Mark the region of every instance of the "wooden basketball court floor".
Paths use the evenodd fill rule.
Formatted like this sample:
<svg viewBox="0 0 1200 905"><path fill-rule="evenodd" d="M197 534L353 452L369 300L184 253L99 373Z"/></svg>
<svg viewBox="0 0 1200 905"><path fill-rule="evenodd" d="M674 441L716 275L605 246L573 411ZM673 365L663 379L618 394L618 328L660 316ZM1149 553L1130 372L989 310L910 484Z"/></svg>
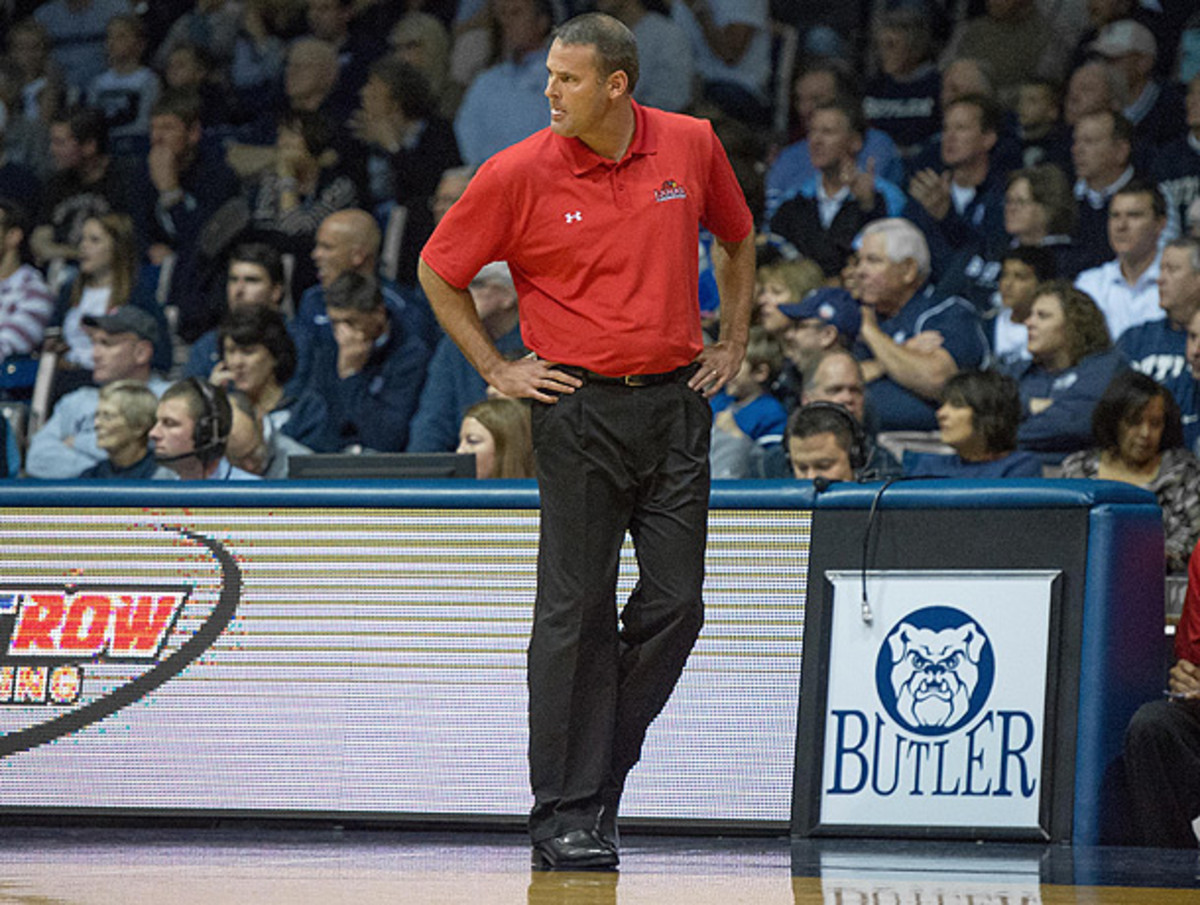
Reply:
<svg viewBox="0 0 1200 905"><path fill-rule="evenodd" d="M1092 905L1198 905L1200 901L1200 852L1013 844L904 841L626 835L620 873L531 873L527 842L519 832L414 831L234 824L197 827L5 826L0 847L0 905L340 905L344 903L429 903L439 905L735 905L1022 905L1080 903Z"/></svg>

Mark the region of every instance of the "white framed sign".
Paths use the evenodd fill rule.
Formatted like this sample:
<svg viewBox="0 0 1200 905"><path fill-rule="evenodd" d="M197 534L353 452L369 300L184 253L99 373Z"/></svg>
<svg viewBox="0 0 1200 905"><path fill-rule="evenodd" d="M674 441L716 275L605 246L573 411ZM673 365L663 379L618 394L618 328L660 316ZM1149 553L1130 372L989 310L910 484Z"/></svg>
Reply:
<svg viewBox="0 0 1200 905"><path fill-rule="evenodd" d="M1041 827L1048 676L1054 667L1051 646L1056 570L984 571L827 571L832 603L820 794L821 827L995 828L1036 831Z"/></svg>

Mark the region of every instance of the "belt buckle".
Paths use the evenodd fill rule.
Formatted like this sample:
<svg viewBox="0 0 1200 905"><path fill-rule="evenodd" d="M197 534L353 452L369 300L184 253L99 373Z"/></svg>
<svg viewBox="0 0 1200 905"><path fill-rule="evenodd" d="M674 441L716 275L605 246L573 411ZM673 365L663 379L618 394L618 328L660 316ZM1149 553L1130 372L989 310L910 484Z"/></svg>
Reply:
<svg viewBox="0 0 1200 905"><path fill-rule="evenodd" d="M626 375L621 378L621 382L628 387L641 387L643 384L641 379L641 375Z"/></svg>

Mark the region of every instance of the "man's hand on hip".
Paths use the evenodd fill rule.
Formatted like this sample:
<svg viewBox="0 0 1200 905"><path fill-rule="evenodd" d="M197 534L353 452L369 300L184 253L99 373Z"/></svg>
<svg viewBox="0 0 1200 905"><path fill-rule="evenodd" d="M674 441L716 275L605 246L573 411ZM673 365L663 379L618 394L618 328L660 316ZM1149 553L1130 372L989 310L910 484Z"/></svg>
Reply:
<svg viewBox="0 0 1200 905"><path fill-rule="evenodd" d="M535 357L526 357L513 361L505 361L485 376L489 385L501 395L513 398L529 398L546 403L556 403L558 395L572 393L583 384L579 378L554 368L552 364Z"/></svg>
<svg viewBox="0 0 1200 905"><path fill-rule="evenodd" d="M705 347L695 359L701 366L688 382L689 387L703 393L706 398L711 398L738 372L745 354L745 345L724 340Z"/></svg>

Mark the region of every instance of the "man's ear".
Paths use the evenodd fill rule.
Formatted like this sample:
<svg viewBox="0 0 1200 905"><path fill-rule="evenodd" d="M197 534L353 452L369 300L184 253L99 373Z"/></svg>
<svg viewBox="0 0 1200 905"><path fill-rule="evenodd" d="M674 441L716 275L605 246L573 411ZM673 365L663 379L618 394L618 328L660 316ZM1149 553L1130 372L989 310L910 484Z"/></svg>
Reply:
<svg viewBox="0 0 1200 905"><path fill-rule="evenodd" d="M148 364L152 361L154 350L153 344L148 340L138 340L134 347L133 352L135 362L140 366Z"/></svg>
<svg viewBox="0 0 1200 905"><path fill-rule="evenodd" d="M606 80L606 85L610 99L615 99L623 94L627 95L629 92L629 81L628 76L624 70L617 70L609 75Z"/></svg>

